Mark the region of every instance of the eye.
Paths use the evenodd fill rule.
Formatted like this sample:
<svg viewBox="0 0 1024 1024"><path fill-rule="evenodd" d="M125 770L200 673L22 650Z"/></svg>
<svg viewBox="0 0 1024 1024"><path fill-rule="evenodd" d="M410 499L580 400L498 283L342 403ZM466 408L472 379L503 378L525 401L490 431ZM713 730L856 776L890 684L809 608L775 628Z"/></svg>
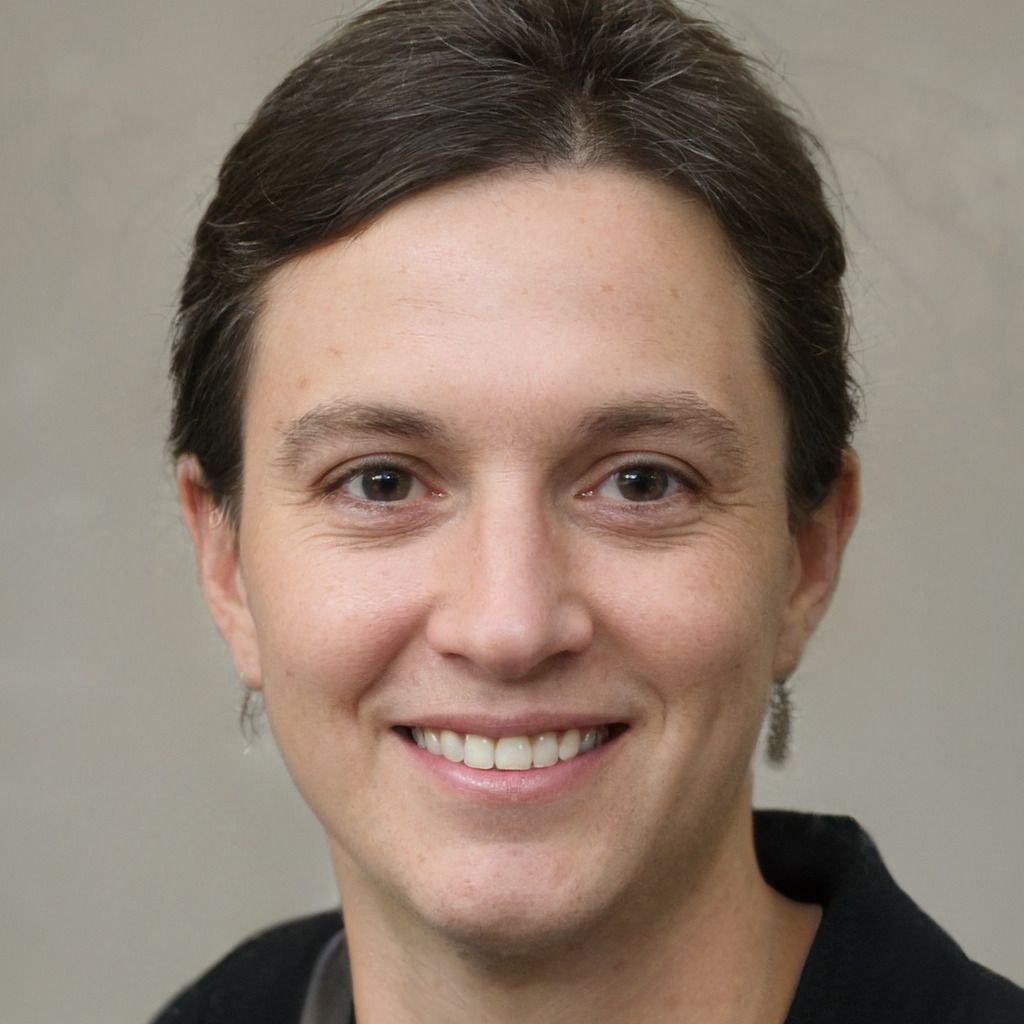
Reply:
<svg viewBox="0 0 1024 1024"><path fill-rule="evenodd" d="M603 498L634 503L653 502L670 498L682 489L694 490L692 486L679 472L654 464L636 464L619 469L608 476L591 492Z"/></svg>
<svg viewBox="0 0 1024 1024"><path fill-rule="evenodd" d="M337 487L339 491L357 500L376 503L392 503L425 496L428 492L424 484L411 472L400 466L389 464L363 465L342 479Z"/></svg>

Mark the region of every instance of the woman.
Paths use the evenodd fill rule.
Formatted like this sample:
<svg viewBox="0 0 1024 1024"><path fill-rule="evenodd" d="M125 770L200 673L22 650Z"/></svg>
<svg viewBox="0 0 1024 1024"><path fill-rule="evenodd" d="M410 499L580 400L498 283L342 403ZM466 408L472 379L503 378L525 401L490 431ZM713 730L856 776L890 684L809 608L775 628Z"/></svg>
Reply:
<svg viewBox="0 0 1024 1024"><path fill-rule="evenodd" d="M785 684L829 602L858 506L858 465L850 444L856 404L847 366L843 244L801 131L715 30L659 0L394 0L364 14L303 62L267 100L226 160L185 280L173 366L176 392L172 445L205 595L246 687L261 694L284 760L327 835L345 923L334 913L280 927L243 946L168 1008L161 1021L453 1021L471 1020L950 1021L1021 1019L1024 994L975 965L893 885L866 836L849 820L752 813L750 759L768 706L770 753L783 758L789 719Z"/></svg>

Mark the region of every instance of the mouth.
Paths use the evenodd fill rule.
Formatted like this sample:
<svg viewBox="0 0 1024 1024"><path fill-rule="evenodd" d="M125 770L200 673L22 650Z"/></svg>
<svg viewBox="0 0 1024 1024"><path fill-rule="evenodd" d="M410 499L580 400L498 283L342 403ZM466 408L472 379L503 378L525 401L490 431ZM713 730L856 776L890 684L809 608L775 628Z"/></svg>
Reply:
<svg viewBox="0 0 1024 1024"><path fill-rule="evenodd" d="M627 727L619 722L533 734L490 736L422 726L401 727L400 731L411 741L431 755L481 771L513 772L547 768L582 757L619 736Z"/></svg>

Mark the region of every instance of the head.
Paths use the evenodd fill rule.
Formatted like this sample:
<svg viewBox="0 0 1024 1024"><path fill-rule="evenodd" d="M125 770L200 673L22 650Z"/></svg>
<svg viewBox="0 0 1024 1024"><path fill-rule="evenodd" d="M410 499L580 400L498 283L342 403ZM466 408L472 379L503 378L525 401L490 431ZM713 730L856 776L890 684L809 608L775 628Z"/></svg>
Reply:
<svg viewBox="0 0 1024 1024"><path fill-rule="evenodd" d="M744 59L712 29L659 0L398 0L365 13L311 56L271 94L226 160L186 277L175 354L174 452L207 598L247 685L264 691L271 724L293 776L327 831L349 914L371 904L377 918L420 922L469 944L561 941L587 927L663 912L728 866L749 825L749 762L772 680L788 676L828 602L856 504L856 466L847 448L853 415L842 291L843 247L800 129L761 87ZM468 760L504 739L534 751L522 774L455 765L429 743L443 732ZM606 744L548 766L537 761L593 725Z"/></svg>
<svg viewBox="0 0 1024 1024"><path fill-rule="evenodd" d="M307 58L270 94L222 165L216 194L202 219L182 292L172 370L176 393L170 444L174 455L195 455L211 493L230 518L237 517L243 477L242 444L247 374L268 276L297 255L360 231L388 208L432 187L512 168L617 167L662 182L705 204L723 228L746 279L756 308L762 351L786 409L787 487L792 515L807 514L823 500L838 477L855 420L854 390L848 367L843 242L811 156L813 141L759 81L752 65L711 26L686 14L669 0L432 0L392 0L361 15Z"/></svg>

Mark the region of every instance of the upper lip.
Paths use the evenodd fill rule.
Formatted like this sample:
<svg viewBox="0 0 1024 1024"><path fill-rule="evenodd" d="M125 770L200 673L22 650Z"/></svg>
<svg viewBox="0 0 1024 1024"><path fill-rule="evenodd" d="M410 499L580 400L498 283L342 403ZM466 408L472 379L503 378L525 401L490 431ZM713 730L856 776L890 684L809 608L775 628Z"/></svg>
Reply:
<svg viewBox="0 0 1024 1024"><path fill-rule="evenodd" d="M442 730L446 729L458 733L491 737L534 735L547 732L563 731L574 728L583 729L604 725L625 724L623 718L597 712L590 713L538 711L512 715L461 712L443 713L425 713L419 716L413 715L397 724L406 727L416 727Z"/></svg>

